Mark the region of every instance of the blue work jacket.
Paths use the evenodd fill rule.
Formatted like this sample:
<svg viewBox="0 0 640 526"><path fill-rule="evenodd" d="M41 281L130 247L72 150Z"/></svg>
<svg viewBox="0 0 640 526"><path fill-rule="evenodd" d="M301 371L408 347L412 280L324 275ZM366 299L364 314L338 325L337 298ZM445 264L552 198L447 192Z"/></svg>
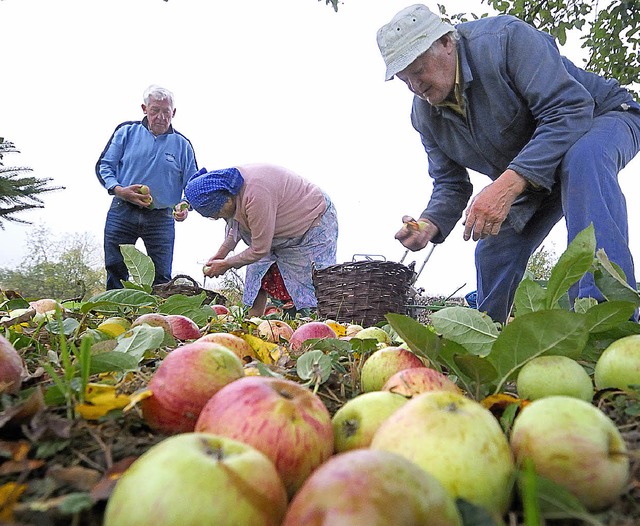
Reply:
<svg viewBox="0 0 640 526"><path fill-rule="evenodd" d="M502 15L459 24L456 28L459 34L458 53L465 117L444 106L433 106L417 97L413 101L412 124L419 133L428 157L429 174L434 180L431 198L422 216L428 218L439 227L440 232L433 242L443 242L462 215L473 192L467 168L486 175L495 180L508 168L513 169L532 184L513 204L507 219L520 232L551 191L559 191L559 185L555 186L557 168L569 148L590 129L594 118L606 112L618 110L624 103L637 105L628 91L620 87L617 81L604 78L579 68L560 54L553 37L512 16Z"/></svg>

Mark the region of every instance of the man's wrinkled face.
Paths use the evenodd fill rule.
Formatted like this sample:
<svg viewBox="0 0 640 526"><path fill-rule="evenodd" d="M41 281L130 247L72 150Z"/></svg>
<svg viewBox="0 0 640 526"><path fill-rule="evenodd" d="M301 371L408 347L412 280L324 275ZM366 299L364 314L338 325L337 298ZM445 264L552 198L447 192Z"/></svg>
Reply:
<svg viewBox="0 0 640 526"><path fill-rule="evenodd" d="M169 129L172 119L175 114L175 110L172 106L171 101L167 99L163 100L150 99L149 105L142 104L143 111L147 116L150 130L156 136L166 133Z"/></svg>
<svg viewBox="0 0 640 526"><path fill-rule="evenodd" d="M442 103L452 92L455 84L457 60L456 55L456 46L451 36L445 36L432 44L428 50L417 58L406 68L400 72L396 76L405 83L410 90L421 99L435 105Z"/></svg>

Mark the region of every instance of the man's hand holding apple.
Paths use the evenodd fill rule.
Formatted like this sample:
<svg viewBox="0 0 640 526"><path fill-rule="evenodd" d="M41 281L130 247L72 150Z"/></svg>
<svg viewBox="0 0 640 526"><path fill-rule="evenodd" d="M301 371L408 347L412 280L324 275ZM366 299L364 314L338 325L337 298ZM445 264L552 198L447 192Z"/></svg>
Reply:
<svg viewBox="0 0 640 526"><path fill-rule="evenodd" d="M402 217L403 226L395 235L395 239L399 240L403 246L412 251L418 251L424 248L439 232L438 227L429 220L425 218L421 218L417 221L410 216L406 215Z"/></svg>

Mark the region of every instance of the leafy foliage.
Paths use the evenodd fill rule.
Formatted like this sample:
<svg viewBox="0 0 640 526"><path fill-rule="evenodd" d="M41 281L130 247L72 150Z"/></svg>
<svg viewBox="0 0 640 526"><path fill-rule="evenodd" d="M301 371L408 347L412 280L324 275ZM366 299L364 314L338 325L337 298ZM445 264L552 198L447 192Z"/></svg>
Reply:
<svg viewBox="0 0 640 526"><path fill-rule="evenodd" d="M30 222L16 217L16 215L27 210L44 207L43 201L37 196L41 194L65 188L61 186L47 186L53 180L49 178L39 179L25 174L33 170L27 167L5 166L3 160L5 153L20 153L11 142L6 141L0 137L0 229L4 229L4 220L19 223L30 224Z"/></svg>
<svg viewBox="0 0 640 526"><path fill-rule="evenodd" d="M104 272L100 250L94 238L88 234L68 234L58 239L45 227L40 226L35 228L28 240L27 255L16 269L0 268L0 288L17 291L24 297L33 298L70 298L83 299L104 289Z"/></svg>
<svg viewBox="0 0 640 526"><path fill-rule="evenodd" d="M615 78L623 85L636 92L633 85L637 83L640 76L640 8L637 0L612 0L600 3L585 2L581 0L535 0L526 2L522 0L486 0L487 4L500 14L508 14L520 18L538 29L545 31L556 37L560 44L565 45L572 31L581 32L582 48L588 51L589 55L584 64L585 69L608 78ZM470 20L465 12L448 16L453 22ZM487 13L470 15L472 19L487 17ZM439 4L440 13L447 17L446 8Z"/></svg>

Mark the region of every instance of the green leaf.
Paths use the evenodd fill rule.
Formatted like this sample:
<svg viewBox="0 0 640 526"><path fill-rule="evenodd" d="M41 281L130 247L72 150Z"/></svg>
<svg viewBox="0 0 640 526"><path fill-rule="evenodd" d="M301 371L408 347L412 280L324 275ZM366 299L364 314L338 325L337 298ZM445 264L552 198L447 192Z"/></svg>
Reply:
<svg viewBox="0 0 640 526"><path fill-rule="evenodd" d="M624 301L607 301L592 307L586 312L588 329L590 333L597 333L607 331L616 328L623 323L629 320L635 310L635 304Z"/></svg>
<svg viewBox="0 0 640 526"><path fill-rule="evenodd" d="M449 371L457 376L460 383L463 384L465 391L471 393L477 390L473 383L472 379L467 376L458 365L458 361L463 357L467 356L470 354L462 345L442 337L440 351L438 356L438 360L446 365Z"/></svg>
<svg viewBox="0 0 640 526"><path fill-rule="evenodd" d="M520 282L516 290L514 302L515 312L517 316L545 309L546 290L543 286L531 279L527 278Z"/></svg>
<svg viewBox="0 0 640 526"><path fill-rule="evenodd" d="M94 501L89 493L81 493L77 492L67 494L59 504L59 509L62 514L67 515L71 515L78 514L83 511L91 509L94 505Z"/></svg>
<svg viewBox="0 0 640 526"><path fill-rule="evenodd" d="M122 289L110 290L95 295L82 305L81 312L86 313L92 310L101 310L100 307L113 306L119 311L124 307L136 308L154 306L157 304L157 298L143 291Z"/></svg>
<svg viewBox="0 0 640 526"><path fill-rule="evenodd" d="M616 265L609 260L604 251L601 248L596 254L594 277L596 285L606 299L610 301L616 300L633 302L636 306L640 306L640 296L636 290L629 286L622 270Z"/></svg>
<svg viewBox="0 0 640 526"><path fill-rule="evenodd" d="M132 281L140 285L145 285L152 286L155 276L155 267L150 257L140 251L133 245L120 245L120 249L127 267Z"/></svg>
<svg viewBox="0 0 640 526"><path fill-rule="evenodd" d="M181 294L176 294L169 296L163 304L159 307L158 312L165 314L177 314L186 316L193 320L199 327L203 327L211 317L216 317L215 311L208 305L202 305L206 298L206 292L202 291L199 295L189 296Z"/></svg>
<svg viewBox="0 0 640 526"><path fill-rule="evenodd" d="M546 305L547 309L552 309L556 308L561 297L565 295L571 286L582 278L586 272L590 270L593 263L596 246L595 235L593 225L591 225L575 236L552 270L549 278L546 295Z"/></svg>
<svg viewBox="0 0 640 526"><path fill-rule="evenodd" d="M480 356L488 355L499 334L497 327L488 315L481 313L477 310L459 306L444 308L431 316L431 321L436 331L444 337L465 347L470 353Z"/></svg>
<svg viewBox="0 0 640 526"><path fill-rule="evenodd" d="M332 363L330 357L324 354L324 352L320 350L313 350L305 353L297 359L296 367L297 375L303 380L311 380L317 383L324 383L330 376L332 368Z"/></svg>
<svg viewBox="0 0 640 526"><path fill-rule="evenodd" d="M110 351L92 355L90 367L90 374L98 374L108 372L125 372L137 370L139 361L137 357L123 352Z"/></svg>
<svg viewBox="0 0 640 526"><path fill-rule="evenodd" d="M496 368L485 358L469 354L467 355L455 355L453 358L458 366L460 371L462 372L473 381L477 385L493 383L499 377Z"/></svg>
<svg viewBox="0 0 640 526"><path fill-rule="evenodd" d="M562 355L575 359L579 357L589 338L586 315L559 309L545 311L533 312L516 318L504 327L503 331L493 345L492 351L488 358L498 372L500 380L495 392L499 394L504 383L513 378L518 370L526 363L534 358L545 354L552 355Z"/></svg>
<svg viewBox="0 0 640 526"><path fill-rule="evenodd" d="M46 323L46 327L47 331L51 334L63 334L66 336L70 336L76 331L80 324L76 319L72 318L67 318L62 321L61 327L57 319ZM62 327L62 330L59 328Z"/></svg>
<svg viewBox="0 0 640 526"><path fill-rule="evenodd" d="M117 338L118 344L113 352L122 352L134 357L139 361L143 359L147 351L158 349L163 343L165 331L162 327L154 327L146 324L142 324L124 333Z"/></svg>
<svg viewBox="0 0 640 526"><path fill-rule="evenodd" d="M461 498L456 498L456 506L462 519L462 524L465 526L498 526L503 523L497 521L488 510Z"/></svg>
<svg viewBox="0 0 640 526"><path fill-rule="evenodd" d="M441 345L440 338L431 329L406 315L390 313L385 316L387 320L392 328L416 355L426 358L432 363L436 365L436 361Z"/></svg>

